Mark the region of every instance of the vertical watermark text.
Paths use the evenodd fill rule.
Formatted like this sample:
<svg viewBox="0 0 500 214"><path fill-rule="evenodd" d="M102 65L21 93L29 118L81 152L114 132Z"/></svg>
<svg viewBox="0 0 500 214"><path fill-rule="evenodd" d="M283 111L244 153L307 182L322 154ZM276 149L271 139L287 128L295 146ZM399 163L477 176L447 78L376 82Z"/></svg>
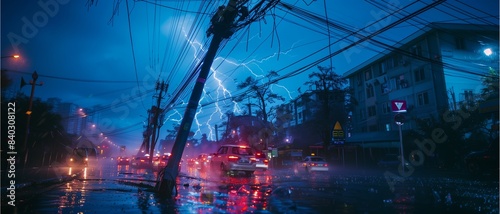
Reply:
<svg viewBox="0 0 500 214"><path fill-rule="evenodd" d="M8 180L7 197L9 200L7 203L11 206L15 206L16 190L16 159L17 154L16 149L16 103L14 102L8 102L7 116L8 122L7 129L8 147L7 151L6 160L8 164L8 168L7 175Z"/></svg>

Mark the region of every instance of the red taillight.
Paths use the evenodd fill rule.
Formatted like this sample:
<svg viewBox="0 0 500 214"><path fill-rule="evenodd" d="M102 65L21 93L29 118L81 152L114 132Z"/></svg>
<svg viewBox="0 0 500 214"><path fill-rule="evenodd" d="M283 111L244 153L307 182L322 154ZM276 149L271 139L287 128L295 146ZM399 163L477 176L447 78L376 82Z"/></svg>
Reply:
<svg viewBox="0 0 500 214"><path fill-rule="evenodd" d="M314 163L310 163L311 166L316 166L318 164Z"/></svg>
<svg viewBox="0 0 500 214"><path fill-rule="evenodd" d="M236 156L228 156L228 161L237 161L241 158L240 157Z"/></svg>
<svg viewBox="0 0 500 214"><path fill-rule="evenodd" d="M329 165L325 163L325 164L322 165L325 166L325 167Z"/></svg>
<svg viewBox="0 0 500 214"><path fill-rule="evenodd" d="M264 163L268 163L270 161L266 159L265 158Z"/></svg>

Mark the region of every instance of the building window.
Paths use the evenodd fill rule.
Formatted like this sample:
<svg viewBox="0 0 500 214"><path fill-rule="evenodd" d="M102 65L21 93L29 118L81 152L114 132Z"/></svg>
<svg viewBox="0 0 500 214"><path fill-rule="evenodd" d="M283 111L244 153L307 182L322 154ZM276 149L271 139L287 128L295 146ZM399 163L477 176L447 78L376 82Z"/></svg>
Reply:
<svg viewBox="0 0 500 214"><path fill-rule="evenodd" d="M359 116L361 120L367 119L366 118L366 117L364 109L361 109L359 112Z"/></svg>
<svg viewBox="0 0 500 214"><path fill-rule="evenodd" d="M367 69L364 73L365 73L365 80L370 80L372 77L372 73L371 69Z"/></svg>
<svg viewBox="0 0 500 214"><path fill-rule="evenodd" d="M363 73L360 72L357 77L357 81L358 85L361 85L363 82Z"/></svg>
<svg viewBox="0 0 500 214"><path fill-rule="evenodd" d="M394 66L394 59L391 57L387 58L387 59L383 61L382 66L384 69L383 68L385 74L387 72L385 71L392 69Z"/></svg>
<svg viewBox="0 0 500 214"><path fill-rule="evenodd" d="M418 43L416 44L410 48L410 53L411 51L412 55L417 56L423 56L423 52L421 43Z"/></svg>
<svg viewBox="0 0 500 214"><path fill-rule="evenodd" d="M390 81L390 88L393 89L399 89L399 84L396 83L398 82L397 78L391 78Z"/></svg>
<svg viewBox="0 0 500 214"><path fill-rule="evenodd" d="M390 81L390 88L392 89L396 89L407 88L409 86L409 82L406 80L404 75L399 75L401 76L391 78Z"/></svg>
<svg viewBox="0 0 500 214"><path fill-rule="evenodd" d="M460 37L455 37L455 48L458 50L464 50L466 49L465 42L464 38Z"/></svg>
<svg viewBox="0 0 500 214"><path fill-rule="evenodd" d="M391 90L389 86L389 83L387 82L382 83L380 86L382 95L383 94L385 94L390 92Z"/></svg>
<svg viewBox="0 0 500 214"><path fill-rule="evenodd" d="M393 56L393 63L394 67L396 67L402 65L403 57L401 55L397 54Z"/></svg>
<svg viewBox="0 0 500 214"><path fill-rule="evenodd" d="M374 96L374 89L372 85L371 84L367 86L366 90L367 98L370 98Z"/></svg>
<svg viewBox="0 0 500 214"><path fill-rule="evenodd" d="M404 77L404 75L401 75L399 80L399 84L401 88L407 88L409 85L408 79L407 81Z"/></svg>
<svg viewBox="0 0 500 214"><path fill-rule="evenodd" d="M384 63L379 63L378 65L379 75L382 75L387 73L385 66L384 68Z"/></svg>
<svg viewBox="0 0 500 214"><path fill-rule="evenodd" d="M373 104L373 106L369 106L368 109L368 115L369 117L376 116L376 108Z"/></svg>
<svg viewBox="0 0 500 214"><path fill-rule="evenodd" d="M388 114L388 113L392 112L391 105L389 102L386 102L382 104L382 109L384 114Z"/></svg>
<svg viewBox="0 0 500 214"><path fill-rule="evenodd" d="M416 70L415 71L414 76L415 74L415 82L419 82L420 81L425 80L425 69L422 67Z"/></svg>
<svg viewBox="0 0 500 214"><path fill-rule="evenodd" d="M358 101L366 100L365 99L364 94L362 90L360 91L358 91Z"/></svg>
<svg viewBox="0 0 500 214"><path fill-rule="evenodd" d="M418 105L427 105L429 104L429 100L428 93L426 92L424 92L417 95L418 102Z"/></svg>

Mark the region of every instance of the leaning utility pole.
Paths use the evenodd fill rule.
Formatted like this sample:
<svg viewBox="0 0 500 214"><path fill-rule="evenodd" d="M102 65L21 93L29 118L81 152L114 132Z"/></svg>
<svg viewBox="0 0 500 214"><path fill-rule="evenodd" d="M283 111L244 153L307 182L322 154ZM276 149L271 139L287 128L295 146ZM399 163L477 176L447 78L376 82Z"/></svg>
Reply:
<svg viewBox="0 0 500 214"><path fill-rule="evenodd" d="M172 150L171 155L160 180L156 187L158 193L163 196L172 196L172 191L175 187L175 181L178 174L179 165L194 118L202 92L212 64L220 44L223 40L230 37L233 33L231 30L235 19L239 12L237 6L240 2L236 0L230 0L228 4L219 16L219 13L214 15L212 25L207 33L208 36L213 33L213 37L203 61L199 75L197 79L181 123L179 132L177 134Z"/></svg>

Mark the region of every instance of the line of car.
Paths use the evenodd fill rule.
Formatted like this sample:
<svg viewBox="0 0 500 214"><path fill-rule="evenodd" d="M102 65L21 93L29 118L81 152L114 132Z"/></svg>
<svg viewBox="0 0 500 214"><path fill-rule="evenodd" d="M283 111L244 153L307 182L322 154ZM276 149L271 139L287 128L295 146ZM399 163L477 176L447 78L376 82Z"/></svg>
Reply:
<svg viewBox="0 0 500 214"><path fill-rule="evenodd" d="M159 155L152 158L151 163L150 162L150 157L147 155L143 156L129 157L124 157L120 156L116 158L116 161L117 165L129 165L136 168L147 168L151 166L155 169L160 169L166 166L168 162L169 157L168 153L163 155Z"/></svg>
<svg viewBox="0 0 500 214"><path fill-rule="evenodd" d="M242 172L250 176L255 170L267 170L269 166L269 160L263 152L253 152L251 148L247 146L227 144L229 145L222 145L212 157L210 163L211 167L218 168L223 172ZM306 156L305 158L295 164L295 171L298 172L302 171L311 172L329 172L329 165L324 157L314 156Z"/></svg>
<svg viewBox="0 0 500 214"><path fill-rule="evenodd" d="M202 170L210 168L211 169L216 169L225 174L236 174L243 173L248 176L259 170L264 171L269 170L269 160L264 152L254 151L251 147L244 145L226 144L220 146L217 152L211 154L203 153L199 154L196 158L186 159L187 166L193 168ZM307 156L301 161L297 162L294 166L294 171L319 172L325 172L329 171L329 165L325 158L317 156ZM140 157L135 157L131 158L127 157L117 157L117 165L130 165L137 168L145 167L149 167L149 156L144 156ZM152 165L155 168L160 168L165 167L168 161L169 155L153 156Z"/></svg>

